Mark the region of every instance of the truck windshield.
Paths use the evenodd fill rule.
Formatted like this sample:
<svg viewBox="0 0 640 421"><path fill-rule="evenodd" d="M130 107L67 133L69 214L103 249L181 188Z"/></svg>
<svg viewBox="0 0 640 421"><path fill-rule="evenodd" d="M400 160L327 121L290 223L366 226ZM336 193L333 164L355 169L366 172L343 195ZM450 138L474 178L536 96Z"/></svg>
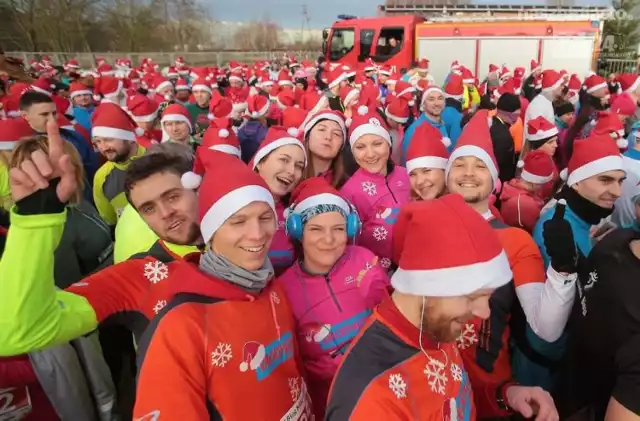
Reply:
<svg viewBox="0 0 640 421"><path fill-rule="evenodd" d="M355 42L355 30L352 28L337 28L332 31L331 38L329 59L332 61L336 61L341 59L348 53L353 50Z"/></svg>

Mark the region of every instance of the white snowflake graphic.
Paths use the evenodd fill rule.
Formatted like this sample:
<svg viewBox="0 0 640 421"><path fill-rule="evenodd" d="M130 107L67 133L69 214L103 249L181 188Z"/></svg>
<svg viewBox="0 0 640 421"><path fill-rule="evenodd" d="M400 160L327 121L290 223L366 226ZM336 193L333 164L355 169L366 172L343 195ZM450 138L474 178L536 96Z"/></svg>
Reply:
<svg viewBox="0 0 640 421"><path fill-rule="evenodd" d="M391 266L391 262L392 263L390 259L385 257L381 259L380 264L383 268L387 269Z"/></svg>
<svg viewBox="0 0 640 421"><path fill-rule="evenodd" d="M290 390L291 398L292 398L293 402L296 402L300 396L301 390L300 378L296 377L292 378L289 378L288 381Z"/></svg>
<svg viewBox="0 0 640 421"><path fill-rule="evenodd" d="M156 315L157 314L167 305L167 301L165 300L159 300L155 305L153 309Z"/></svg>
<svg viewBox="0 0 640 421"><path fill-rule="evenodd" d="M432 391L444 395L445 393L445 388L448 381L448 378L445 372L445 364L442 362L427 355L427 357L429 360L423 372L427 377L428 383Z"/></svg>
<svg viewBox="0 0 640 421"><path fill-rule="evenodd" d="M157 261L145 263L144 270L144 276L151 282L155 284L168 277L168 268L163 262Z"/></svg>
<svg viewBox="0 0 640 421"><path fill-rule="evenodd" d="M373 268L373 266L370 262L366 262L365 264L365 268L364 269L368 271L369 270Z"/></svg>
<svg viewBox="0 0 640 421"><path fill-rule="evenodd" d="M463 349L468 349L474 344L478 342L478 338L476 334L475 329L473 324L465 324L464 329L460 336L457 339L457 344L458 348Z"/></svg>
<svg viewBox="0 0 640 421"><path fill-rule="evenodd" d="M218 367L224 367L232 358L232 349L230 344L226 343L219 342L217 345L215 350L211 352L211 357L212 365Z"/></svg>
<svg viewBox="0 0 640 421"><path fill-rule="evenodd" d="M272 291L271 294L271 298L274 304L280 304L280 299L278 295L275 291Z"/></svg>
<svg viewBox="0 0 640 421"><path fill-rule="evenodd" d="M384 227L380 226L374 228L372 233L374 238L378 241L382 241L387 239L388 232Z"/></svg>
<svg viewBox="0 0 640 421"><path fill-rule="evenodd" d="M377 187L375 183L369 181L365 181L361 183L361 184L363 192L367 193L369 196L373 196L377 195Z"/></svg>
<svg viewBox="0 0 640 421"><path fill-rule="evenodd" d="M397 399L401 399L406 398L406 391L407 385L403 378L400 374L390 374L389 379L389 387L396 397Z"/></svg>
<svg viewBox="0 0 640 421"><path fill-rule="evenodd" d="M452 363L450 367L451 375L454 380L458 382L462 382L462 378L463 374L461 367L457 364L456 363Z"/></svg>

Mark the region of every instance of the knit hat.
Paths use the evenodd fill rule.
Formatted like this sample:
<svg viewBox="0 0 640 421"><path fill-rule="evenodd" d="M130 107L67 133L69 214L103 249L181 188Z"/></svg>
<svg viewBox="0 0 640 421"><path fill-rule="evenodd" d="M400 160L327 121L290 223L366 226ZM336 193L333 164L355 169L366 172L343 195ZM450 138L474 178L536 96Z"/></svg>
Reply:
<svg viewBox="0 0 640 421"><path fill-rule="evenodd" d="M597 116L596 123L593 128L592 133L599 135L608 135L615 140L619 149L623 149L628 146L628 142L624 136L625 132L624 126L618 115L612 112L600 112Z"/></svg>
<svg viewBox="0 0 640 421"><path fill-rule="evenodd" d="M84 84L77 82L72 82L70 85L69 97L72 99L77 96L82 95L92 95L92 91L85 86Z"/></svg>
<svg viewBox="0 0 640 421"><path fill-rule="evenodd" d="M385 114L388 120L391 120L397 123L402 124L407 123L410 113L410 109L408 101L403 98L397 97L392 97L389 102L385 109Z"/></svg>
<svg viewBox="0 0 640 421"><path fill-rule="evenodd" d="M368 134L378 135L387 141L391 146L391 138L386 123L375 110L370 112L368 107L364 106L360 106L357 110L357 115L353 116L351 124L349 127L349 139L350 147L352 148L357 140L361 137Z"/></svg>
<svg viewBox="0 0 640 421"><path fill-rule="evenodd" d="M565 81L563 77L555 70L547 69L542 72L541 79L541 84L542 92L549 92L554 90L562 85Z"/></svg>
<svg viewBox="0 0 640 421"><path fill-rule="evenodd" d="M95 79L93 88L94 94L94 98L97 102L103 97L108 99L112 99L118 96L119 93L123 91L124 86L122 81L114 77L110 76L102 76Z"/></svg>
<svg viewBox="0 0 640 421"><path fill-rule="evenodd" d="M619 115L630 116L634 115L637 109L637 105L634 101L629 94L620 94L622 95L617 95L610 108L611 111Z"/></svg>
<svg viewBox="0 0 640 421"><path fill-rule="evenodd" d="M585 90L587 94L592 94L598 90L604 88L608 88L608 85L606 81L603 77L596 74L593 74L585 79L584 84Z"/></svg>
<svg viewBox="0 0 640 421"><path fill-rule="evenodd" d="M493 121L488 115L487 110L478 110L465 126L458 139L456 146L451 155L445 169L445 174L447 178L455 159L463 157L471 156L481 160L487 167L491 175L495 186L498 180L498 168L497 161L494 155L492 141L489 126Z"/></svg>
<svg viewBox="0 0 640 421"><path fill-rule="evenodd" d="M330 110L323 110L313 115L305 124L303 128L303 136L306 140L307 135L313 128L316 124L323 120L330 120L336 122L339 126L342 131L343 135L343 143L346 138L347 130L344 115L338 111Z"/></svg>
<svg viewBox="0 0 640 421"><path fill-rule="evenodd" d="M257 119L266 115L269 110L270 104L269 99L262 95L255 95L248 98L247 103L247 112L251 118Z"/></svg>
<svg viewBox="0 0 640 421"><path fill-rule="evenodd" d="M334 188L322 177L313 177L304 181L297 186L292 193L291 198L292 206L286 210L284 215L286 219L291 214L298 214L303 216L303 224L312 217L322 213L338 211L345 217L351 212L351 208L348 202L340 195L338 191Z"/></svg>
<svg viewBox="0 0 640 421"><path fill-rule="evenodd" d="M546 153L540 150L535 150L530 152L526 155L524 160L519 160L517 164L518 168L523 168L519 178L535 184L545 184L552 180L554 171L554 164L550 156Z"/></svg>
<svg viewBox="0 0 640 421"><path fill-rule="evenodd" d="M451 73L449 77L445 86L444 93L446 98L451 98L462 102L464 95L464 87L463 80L462 76L456 73Z"/></svg>
<svg viewBox="0 0 640 421"><path fill-rule="evenodd" d="M265 139L261 143L253 158L249 164L249 167L254 170L261 161L269 154L280 147L288 145L295 145L301 148L305 155L305 166L307 161L306 152L304 146L296 137L299 134L297 130L288 130L281 126L271 126L267 132Z"/></svg>
<svg viewBox="0 0 640 421"><path fill-rule="evenodd" d="M223 153L217 153L215 160L216 164L207 168L199 189L198 206L201 232L205 244L209 243L214 234L224 223L231 216L246 206L254 202L266 202L276 213L274 200L272 195L263 179L256 173L250 169L240 160L233 156ZM185 182L187 172L183 177L183 184L186 188L192 184Z"/></svg>
<svg viewBox="0 0 640 421"><path fill-rule="evenodd" d="M99 112L94 112L92 119L92 126L91 135L93 136L125 140L133 142L136 141L136 136L143 136L144 130L136 125L131 116L118 105L109 103L102 103L99 108Z"/></svg>
<svg viewBox="0 0 640 421"><path fill-rule="evenodd" d="M558 136L558 130L555 124L552 123L542 116L537 117L529 120L527 125L526 140L530 142L539 142L543 143L547 141L554 136Z"/></svg>
<svg viewBox="0 0 640 421"><path fill-rule="evenodd" d="M229 119L217 119L212 121L210 125L204 133L202 141L202 147L226 153L241 158L241 152L239 140L235 132L231 129L232 125L232 121Z"/></svg>
<svg viewBox="0 0 640 421"><path fill-rule="evenodd" d="M503 111L511 113L515 112L521 109L521 104L519 96L515 94L511 93L503 93L499 98L496 105L497 109Z"/></svg>
<svg viewBox="0 0 640 421"><path fill-rule="evenodd" d="M193 126L190 115L187 109L183 105L175 103L177 104L172 104L166 107L162 113L161 121L161 125L164 126L164 123L168 121L181 121L187 123L189 127L190 133L193 129Z"/></svg>
<svg viewBox="0 0 640 421"><path fill-rule="evenodd" d="M566 169L561 172L561 177L567 180L567 185L571 186L590 177L609 171L625 169L623 159L615 142L609 135L593 134L585 139L575 141L573 153L569 161Z"/></svg>
<svg viewBox="0 0 640 421"><path fill-rule="evenodd" d="M25 119L19 118L14 119L0 120L0 151L11 151L17 144L21 138L33 135L33 130Z"/></svg>
<svg viewBox="0 0 640 421"><path fill-rule="evenodd" d="M406 169L408 173L419 168L426 168L445 169L449 158L449 153L447 149L451 142L448 138L444 138L441 132L430 124L421 124L416 129L408 148L406 158Z"/></svg>
<svg viewBox="0 0 640 421"><path fill-rule="evenodd" d="M126 104L128 112L130 113L134 121L139 122L150 122L156 120L159 107L155 101L147 96L138 93L127 98Z"/></svg>
<svg viewBox="0 0 640 421"><path fill-rule="evenodd" d="M301 127L305 121L308 115L308 112L300 108L294 107L289 107L282 111L282 126L286 128L288 132L293 133L289 129L293 128L299 131L295 137L300 138L303 134Z"/></svg>
<svg viewBox="0 0 640 421"><path fill-rule="evenodd" d="M575 108L573 104L570 102L564 102L554 106L554 112L557 117L560 117L567 114L575 112Z"/></svg>
<svg viewBox="0 0 640 421"><path fill-rule="evenodd" d="M216 92L217 93L213 94L209 104L209 108L208 119L212 120L216 118L227 118L232 114L233 110L233 106L232 101L225 97Z"/></svg>
<svg viewBox="0 0 640 421"><path fill-rule="evenodd" d="M467 205L460 195L450 194L434 200L410 202L401 208L394 230L393 243L393 256L399 267L390 280L395 290L401 293L427 297L452 297L469 295L481 289L494 289L511 282L512 274L507 256L495 231L477 211Z"/></svg>

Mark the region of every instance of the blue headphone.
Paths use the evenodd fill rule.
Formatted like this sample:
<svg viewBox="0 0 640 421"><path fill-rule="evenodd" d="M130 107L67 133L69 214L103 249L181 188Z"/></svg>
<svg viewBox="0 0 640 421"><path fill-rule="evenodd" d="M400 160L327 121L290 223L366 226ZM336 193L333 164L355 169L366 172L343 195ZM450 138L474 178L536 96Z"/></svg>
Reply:
<svg viewBox="0 0 640 421"><path fill-rule="evenodd" d="M285 226L287 235L299 241L302 239L303 229L304 228L301 215L293 212L296 204L292 204L287 211L288 215L286 219L286 224ZM346 231L348 238L353 239L361 232L361 222L358 214L355 208L349 203L350 212L347 216L346 221Z"/></svg>

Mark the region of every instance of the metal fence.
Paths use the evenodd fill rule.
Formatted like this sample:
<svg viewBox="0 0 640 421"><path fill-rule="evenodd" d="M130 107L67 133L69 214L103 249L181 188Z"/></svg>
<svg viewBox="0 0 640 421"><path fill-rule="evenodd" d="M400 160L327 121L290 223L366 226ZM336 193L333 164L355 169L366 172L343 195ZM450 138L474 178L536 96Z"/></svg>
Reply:
<svg viewBox="0 0 640 421"><path fill-rule="evenodd" d="M143 57L148 57L162 66L172 65L178 56L182 56L187 64L198 66L221 66L233 61L252 63L257 61L283 57L285 55L294 56L299 60L315 60L322 53L318 51L228 51L206 52L182 52L172 53L152 52L130 53L92 52L93 53L79 52L72 53L56 52L37 52L7 51L8 56L23 58L27 64L32 58L39 59L44 56L49 56L55 64L61 65L68 60L76 59L82 68L90 68L95 66L95 57L102 57L111 63L120 58L129 58L136 66Z"/></svg>
<svg viewBox="0 0 640 421"><path fill-rule="evenodd" d="M639 73L640 67L640 61L633 59L625 59L605 58L601 58L598 62L597 73L604 75L612 73L620 74L621 73Z"/></svg>

